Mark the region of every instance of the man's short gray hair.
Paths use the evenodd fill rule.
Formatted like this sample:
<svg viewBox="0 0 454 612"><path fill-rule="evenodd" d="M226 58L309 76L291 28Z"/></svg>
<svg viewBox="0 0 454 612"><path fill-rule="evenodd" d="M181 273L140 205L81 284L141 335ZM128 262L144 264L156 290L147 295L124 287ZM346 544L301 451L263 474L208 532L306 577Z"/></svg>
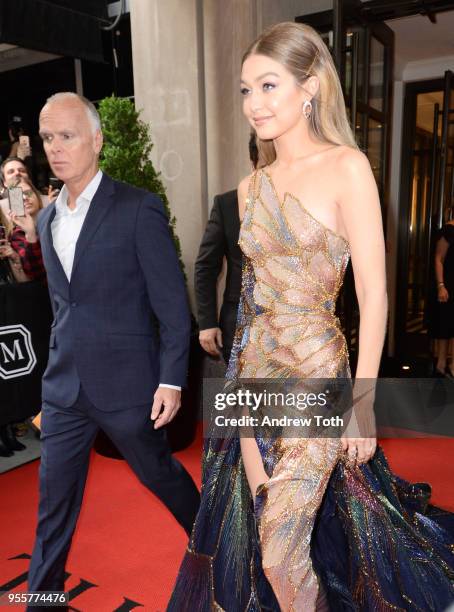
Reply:
<svg viewBox="0 0 454 612"><path fill-rule="evenodd" d="M93 133L96 133L98 130L101 131L101 122L99 114L96 108L92 102L85 97L74 92L59 92L47 98L46 104L49 104L63 100L68 99L78 100L84 107L91 125Z"/></svg>

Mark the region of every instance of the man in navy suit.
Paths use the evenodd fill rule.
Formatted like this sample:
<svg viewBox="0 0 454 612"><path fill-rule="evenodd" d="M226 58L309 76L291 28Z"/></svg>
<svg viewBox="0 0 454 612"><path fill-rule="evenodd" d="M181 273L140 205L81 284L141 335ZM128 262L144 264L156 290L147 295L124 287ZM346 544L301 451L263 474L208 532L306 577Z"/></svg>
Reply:
<svg viewBox="0 0 454 612"><path fill-rule="evenodd" d="M43 378L42 451L40 473L40 500L37 533L29 574L29 591L63 591L65 564L82 501L91 448L98 429L102 428L114 442L143 484L159 497L189 535L198 509L199 493L188 473L171 455L163 426L170 422L179 409L181 387L186 380L190 319L184 283L161 200L155 195L112 180L98 169L98 158L103 143L98 113L89 101L72 93L59 93L49 99L40 114L40 133L52 171L65 184L57 200L43 211L38 220L38 228L55 316L51 335L48 367ZM30 232L29 241L37 240ZM153 320L158 320L159 334Z"/></svg>

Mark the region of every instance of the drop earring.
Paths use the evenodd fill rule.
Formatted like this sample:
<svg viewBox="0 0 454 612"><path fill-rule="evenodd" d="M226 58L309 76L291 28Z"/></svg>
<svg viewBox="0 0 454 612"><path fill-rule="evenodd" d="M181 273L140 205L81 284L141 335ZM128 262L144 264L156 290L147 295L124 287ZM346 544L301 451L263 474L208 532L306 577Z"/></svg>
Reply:
<svg viewBox="0 0 454 612"><path fill-rule="evenodd" d="M306 119L309 119L311 117L312 109L312 105L311 101L307 100L306 100L303 105L303 115L304 115Z"/></svg>

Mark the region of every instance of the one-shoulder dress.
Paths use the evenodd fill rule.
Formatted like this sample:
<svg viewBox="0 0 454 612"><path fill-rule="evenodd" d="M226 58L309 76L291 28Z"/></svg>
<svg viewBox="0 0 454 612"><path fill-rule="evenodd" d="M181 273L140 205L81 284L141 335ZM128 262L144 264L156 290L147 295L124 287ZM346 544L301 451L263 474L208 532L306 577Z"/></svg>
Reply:
<svg viewBox="0 0 454 612"><path fill-rule="evenodd" d="M430 489L427 485L412 485L392 474L380 447L371 461L360 467L347 463L338 437L256 439L269 480L258 489L254 504L245 474L238 435L224 438L205 438L204 446L201 505L168 608L169 612L248 612L271 611L314 612L321 583L332 611L441 611L454 601L454 542L453 515L429 505ZM279 198L267 169L262 169L253 174L239 240L244 256L242 289L235 339L226 379L348 378L350 374L346 344L334 309L350 255L348 242L316 219L291 192Z"/></svg>

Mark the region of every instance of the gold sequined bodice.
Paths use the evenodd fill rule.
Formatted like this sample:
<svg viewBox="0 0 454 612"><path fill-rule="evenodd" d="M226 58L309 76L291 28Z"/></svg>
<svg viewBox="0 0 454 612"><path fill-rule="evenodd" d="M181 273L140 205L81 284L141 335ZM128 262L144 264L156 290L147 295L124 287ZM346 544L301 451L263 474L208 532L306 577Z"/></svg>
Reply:
<svg viewBox="0 0 454 612"><path fill-rule="evenodd" d="M252 263L255 275L254 300L256 309L248 340L240 361L240 377L329 377L346 375L348 368L346 345L334 312L336 301L350 256L349 245L345 239L325 226L307 211L299 200L288 192L281 202L267 171L261 170L253 177L245 214L241 227L239 243L242 250Z"/></svg>

